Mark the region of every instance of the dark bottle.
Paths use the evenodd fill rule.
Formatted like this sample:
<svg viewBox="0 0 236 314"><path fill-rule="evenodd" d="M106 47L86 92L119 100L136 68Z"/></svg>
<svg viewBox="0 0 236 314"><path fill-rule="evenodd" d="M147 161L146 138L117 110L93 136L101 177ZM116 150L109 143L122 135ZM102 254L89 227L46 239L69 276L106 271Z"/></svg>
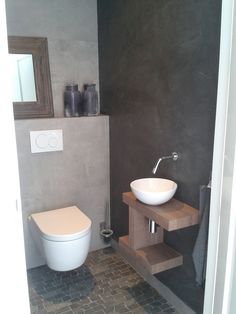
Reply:
<svg viewBox="0 0 236 314"><path fill-rule="evenodd" d="M89 116L97 115L99 114L98 99L98 94L95 87L96 87L96 84L86 84L84 85L83 100L83 111L84 115Z"/></svg>
<svg viewBox="0 0 236 314"><path fill-rule="evenodd" d="M66 85L64 93L64 113L65 117L78 117L81 113L82 115L81 100L82 99L80 91L78 89L78 84L70 84Z"/></svg>

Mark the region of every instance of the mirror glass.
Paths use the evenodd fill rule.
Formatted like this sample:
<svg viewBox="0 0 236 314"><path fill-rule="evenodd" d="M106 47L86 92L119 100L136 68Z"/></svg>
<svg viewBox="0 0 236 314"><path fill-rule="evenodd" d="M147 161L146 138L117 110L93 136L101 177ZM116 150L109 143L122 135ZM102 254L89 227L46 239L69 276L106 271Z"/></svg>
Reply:
<svg viewBox="0 0 236 314"><path fill-rule="evenodd" d="M11 88L12 102L22 102L26 101L27 102L36 101L36 94L34 74L33 59L31 54L9 54L10 62L10 70L11 84Z"/></svg>

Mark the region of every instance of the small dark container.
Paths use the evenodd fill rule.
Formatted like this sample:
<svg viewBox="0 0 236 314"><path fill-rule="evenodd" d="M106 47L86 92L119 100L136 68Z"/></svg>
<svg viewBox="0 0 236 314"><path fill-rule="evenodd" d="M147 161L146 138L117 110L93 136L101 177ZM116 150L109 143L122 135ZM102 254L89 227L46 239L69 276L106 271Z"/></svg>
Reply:
<svg viewBox="0 0 236 314"><path fill-rule="evenodd" d="M103 239L104 243L109 243L111 239L113 234L113 230L109 229L102 229L100 232L101 238Z"/></svg>
<svg viewBox="0 0 236 314"><path fill-rule="evenodd" d="M78 84L68 84L70 85L66 85L64 93L64 113L65 117L77 117L82 114L81 102L82 98L80 91L78 89Z"/></svg>
<svg viewBox="0 0 236 314"><path fill-rule="evenodd" d="M98 94L96 90L96 84L86 84L84 85L83 100L83 112L85 116L90 116L97 115L99 114L98 99Z"/></svg>

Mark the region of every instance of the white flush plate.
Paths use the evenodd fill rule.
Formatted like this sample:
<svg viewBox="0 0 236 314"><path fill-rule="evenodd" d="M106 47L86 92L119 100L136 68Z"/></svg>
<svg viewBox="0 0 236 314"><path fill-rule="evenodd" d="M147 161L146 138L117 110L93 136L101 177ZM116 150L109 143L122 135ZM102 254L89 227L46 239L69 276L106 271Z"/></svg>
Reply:
<svg viewBox="0 0 236 314"><path fill-rule="evenodd" d="M48 152L57 151L62 151L63 149L63 143L62 130L46 130L42 131L30 131L31 152L34 153Z"/></svg>

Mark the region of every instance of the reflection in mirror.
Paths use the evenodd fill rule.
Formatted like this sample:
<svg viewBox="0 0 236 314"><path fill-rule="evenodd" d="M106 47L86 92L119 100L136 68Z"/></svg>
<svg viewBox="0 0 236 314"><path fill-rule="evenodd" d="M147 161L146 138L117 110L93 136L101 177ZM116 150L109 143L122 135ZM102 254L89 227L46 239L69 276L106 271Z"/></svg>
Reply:
<svg viewBox="0 0 236 314"><path fill-rule="evenodd" d="M36 101L36 94L35 85L34 72L32 54L9 54L10 62L10 67L11 89L12 101L15 102L32 101Z"/></svg>
<svg viewBox="0 0 236 314"><path fill-rule="evenodd" d="M15 119L43 118L48 117L53 117L53 106L50 73L48 51L47 38L43 37L31 37L9 36L8 39L10 58L14 59L14 65L11 65L11 72L15 79L12 84L13 94L13 99L14 115Z"/></svg>

